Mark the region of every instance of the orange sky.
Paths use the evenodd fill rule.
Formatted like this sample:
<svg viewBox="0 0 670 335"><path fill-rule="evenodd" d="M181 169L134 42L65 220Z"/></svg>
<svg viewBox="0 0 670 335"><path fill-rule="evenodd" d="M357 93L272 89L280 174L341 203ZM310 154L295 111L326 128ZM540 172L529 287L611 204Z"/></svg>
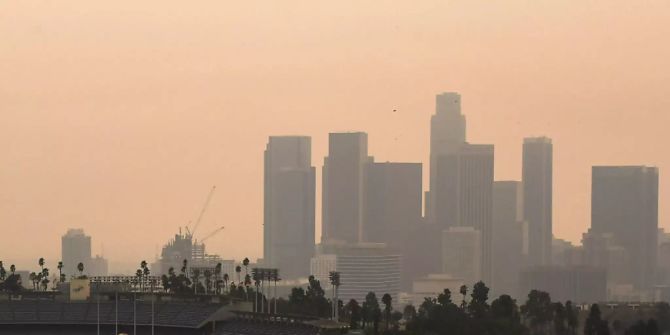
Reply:
<svg viewBox="0 0 670 335"><path fill-rule="evenodd" d="M207 248L228 258L261 255L262 201L262 154L268 135L301 134L313 136L313 161L319 177L329 131L358 130L369 132L371 154L381 161L428 161L429 119L434 109L434 94L444 91L461 92L470 142L496 144L496 179L519 179L521 141L524 136L548 135L555 141L554 234L577 242L590 222L590 166L596 164L647 164L661 167L661 225L668 227L667 180L670 104L670 3L662 1L509 0L505 1L186 1L47 1L13 0L0 3L0 259L21 264L43 256L55 263L60 254L60 237L68 227L81 227L94 236L94 251L117 261L137 263L143 258L152 259L160 246L182 225L195 218L212 184L219 186L199 232L203 234L223 224L227 231L210 240ZM125 266L113 263L112 271Z"/></svg>

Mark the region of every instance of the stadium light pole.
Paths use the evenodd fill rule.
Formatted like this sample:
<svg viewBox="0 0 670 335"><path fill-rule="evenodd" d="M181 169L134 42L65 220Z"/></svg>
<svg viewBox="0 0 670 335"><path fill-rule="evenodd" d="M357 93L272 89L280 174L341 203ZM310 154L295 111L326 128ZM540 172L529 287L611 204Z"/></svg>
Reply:
<svg viewBox="0 0 670 335"><path fill-rule="evenodd" d="M152 293L151 308L151 323L152 321L151 330L151 334L154 335L155 320L154 317L154 300L155 297Z"/></svg>
<svg viewBox="0 0 670 335"><path fill-rule="evenodd" d="M115 335L116 335L120 334L118 332L118 291L116 291L115 294Z"/></svg>
<svg viewBox="0 0 670 335"><path fill-rule="evenodd" d="M136 328L136 293L134 293L133 296L133 335L137 335Z"/></svg>

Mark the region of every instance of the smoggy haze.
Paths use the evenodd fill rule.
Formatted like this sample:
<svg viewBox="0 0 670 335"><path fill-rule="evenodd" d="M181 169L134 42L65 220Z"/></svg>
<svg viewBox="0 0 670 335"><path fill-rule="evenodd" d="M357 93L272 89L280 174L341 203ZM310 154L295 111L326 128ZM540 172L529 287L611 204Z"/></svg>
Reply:
<svg viewBox="0 0 670 335"><path fill-rule="evenodd" d="M60 237L68 227L82 227L93 237L94 251L115 260L151 259L178 227L195 218L212 184L219 186L200 229L203 234L223 224L227 230L208 241L208 250L225 258L262 255L263 153L268 135L295 134L313 136L313 163L317 168L318 193L328 131L357 130L369 133L370 152L377 160L424 162L424 188L428 187L429 120L434 111L434 95L444 91L460 91L471 143L495 143L495 179L520 179L522 137L544 135L554 139L554 234L578 242L590 223L590 174L592 165L657 165L660 169L660 225L667 228L670 160L666 146L670 141L670 44L664 43L670 35L670 3L643 1L407 1L379 6L377 1L310 2L306 1L231 2L115 1L102 5L87 1L13 1L0 2L0 223L2 230L0 252L6 263L43 256L55 261L60 253ZM322 228L317 214L317 239Z"/></svg>

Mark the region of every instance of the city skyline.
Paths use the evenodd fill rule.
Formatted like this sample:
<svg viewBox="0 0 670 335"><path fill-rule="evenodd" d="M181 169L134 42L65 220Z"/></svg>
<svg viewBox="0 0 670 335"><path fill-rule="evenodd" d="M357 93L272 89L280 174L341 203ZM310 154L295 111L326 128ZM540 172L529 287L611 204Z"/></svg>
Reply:
<svg viewBox="0 0 670 335"><path fill-rule="evenodd" d="M203 225L203 233L225 224L227 230L208 243L209 249L228 258L259 257L262 249L262 151L269 135L298 134L313 137L312 165L317 169L317 204L320 197L321 162L326 153L328 132L354 129L369 133L369 151L380 161L423 162L424 191L428 188L429 120L434 110L434 94L456 90L464 98L462 111L468 120L468 141L496 144L495 180L521 180L521 142L524 137L546 135L554 142L554 235L577 243L590 224L590 170L593 165L653 165L664 171L670 164L670 158L648 144L667 142L663 126L668 120L663 70L667 67L667 46L652 43L657 33L667 32L668 6L613 6L601 13L594 4L553 4L546 10L531 5L522 12L517 2L494 7L504 14L487 17L490 24L448 19L482 14L468 4L439 5L427 2L413 9L433 13L424 20L415 19L408 5L398 5L398 14L382 12L383 22L373 24L365 31L381 38L372 41L355 38L358 31L330 27L335 21L324 9L311 18L300 18L300 13L282 12L281 17L321 28L335 45L310 44L314 49L298 46L273 58L262 56L278 49L272 43L261 43L258 50L237 39L232 46L193 44L193 52L174 51L166 41L153 39L153 23L177 40L197 40L200 33L211 37L219 32L215 25L224 14L210 8L160 7L147 24L136 13L121 21L137 28L138 34L132 34L93 4L80 3L81 16L56 6L34 7L17 2L8 5L13 15L0 23L0 32L10 43L0 45L4 81L0 81L3 122L0 126L0 141L8 143L0 161L0 220L7 233L19 240L31 240L35 246L3 250L5 261L30 265L40 256L56 261L60 236L69 228L82 228L94 238L93 253L102 254L113 262L140 254L150 259L178 227L195 218L209 187L216 184L220 188ZM296 41L313 42L319 40L298 26L280 23L279 38L300 32ZM268 24L255 30L243 24L252 41L266 41L273 30ZM660 226L668 228L664 198L670 183L660 178ZM479 56L502 46L488 35L502 37L505 47L494 60ZM525 12L548 19L547 23L517 21ZM376 62L361 61L357 56L337 50L356 50ZM365 22L365 15L344 15L350 23ZM190 26L191 17L211 13L200 20L204 25ZM646 19L642 23L625 18L631 11ZM119 57L117 52L136 51L137 58ZM545 28L547 35L517 34ZM245 76L226 70L238 63ZM107 33L111 38L105 47L96 42ZM302 54L306 61L299 66L290 60ZM346 5L338 5L333 12L347 14ZM321 219L316 215L317 241L320 235ZM110 6L119 11L130 6L126 3ZM573 26L567 17L577 17L581 25ZM263 12L255 14L260 21L272 15ZM377 9L363 6L362 13L375 13ZM122 44L119 39L134 35L132 42ZM397 30L398 41L385 32ZM379 56L378 49L398 58ZM631 41L640 48L622 48ZM39 56L48 53L57 56L48 60ZM139 5L138 12L148 11L148 5ZM334 43L343 35L351 41ZM179 25L169 25L175 14ZM240 49L241 57L228 52ZM79 42L90 49L81 52ZM91 29L74 29L85 24Z"/></svg>

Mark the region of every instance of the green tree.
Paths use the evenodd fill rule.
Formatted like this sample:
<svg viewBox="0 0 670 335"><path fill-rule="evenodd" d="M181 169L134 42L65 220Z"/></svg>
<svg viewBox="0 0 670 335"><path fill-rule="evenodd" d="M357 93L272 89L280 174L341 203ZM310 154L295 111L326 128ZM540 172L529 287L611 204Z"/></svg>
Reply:
<svg viewBox="0 0 670 335"><path fill-rule="evenodd" d="M575 335L578 327L578 310L574 307L572 302L571 301L567 301L565 305L565 310L569 334L574 335Z"/></svg>
<svg viewBox="0 0 670 335"><path fill-rule="evenodd" d="M374 292L370 292L365 296L365 301L362 308L363 312L363 316L366 327L372 321L374 334L378 334L378 328L381 315L381 311L380 307L379 302Z"/></svg>
<svg viewBox="0 0 670 335"><path fill-rule="evenodd" d="M403 317L406 321L407 322L411 322L417 317L417 313L416 309L413 305L409 304L410 305L406 305L403 311ZM446 292L449 289L445 289Z"/></svg>
<svg viewBox="0 0 670 335"><path fill-rule="evenodd" d="M547 292L533 290L528 294L528 298L526 302L521 308L521 313L529 323L531 331L536 334L543 334L548 332L547 328L553 319L553 313L551 303L551 298Z"/></svg>
<svg viewBox="0 0 670 335"><path fill-rule="evenodd" d="M462 285L459 290L459 291L463 298L462 299L461 307L464 308L465 308L466 304L466 298L468 290L468 288L466 285Z"/></svg>
<svg viewBox="0 0 670 335"><path fill-rule="evenodd" d="M561 302L556 302L552 304L552 309L554 314L553 318L554 324L554 333L557 335L563 335L567 333L568 329L566 325L567 320L567 316L565 308Z"/></svg>
<svg viewBox="0 0 670 335"><path fill-rule="evenodd" d="M471 316L477 319L483 319L485 318L489 308L488 302L488 295L489 289L482 281L478 281L473 287L470 304L468 306L468 310Z"/></svg>
<svg viewBox="0 0 670 335"><path fill-rule="evenodd" d="M385 329L388 330L391 316L392 306L392 298L390 294L386 293L382 296L382 302L384 306Z"/></svg>
<svg viewBox="0 0 670 335"><path fill-rule="evenodd" d="M349 324L351 329L357 329L360 323L361 319L361 307L355 299L351 299L345 306L344 311L345 309L345 317L349 320Z"/></svg>
<svg viewBox="0 0 670 335"><path fill-rule="evenodd" d="M585 321L584 330L584 335L609 335L609 329L608 322L602 319L600 309L598 304L593 304L589 310L589 314Z"/></svg>

